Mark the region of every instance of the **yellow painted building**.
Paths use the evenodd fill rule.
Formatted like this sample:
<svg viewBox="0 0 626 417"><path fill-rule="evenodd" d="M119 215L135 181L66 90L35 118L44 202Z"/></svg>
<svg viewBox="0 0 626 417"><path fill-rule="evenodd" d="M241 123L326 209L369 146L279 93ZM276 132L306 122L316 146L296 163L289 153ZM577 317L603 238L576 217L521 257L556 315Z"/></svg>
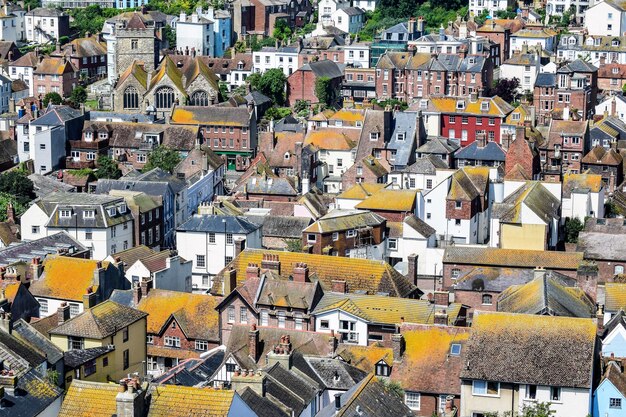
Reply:
<svg viewBox="0 0 626 417"><path fill-rule="evenodd" d="M93 356L93 362L78 366L78 375L75 370L66 376L100 382L117 381L126 375L136 373L144 377L147 352L146 339L147 313L108 300L89 309L75 317L67 320L60 319L63 323L49 331L51 341L58 347L65 352L76 350L83 350L80 355L91 359L89 355Z"/></svg>

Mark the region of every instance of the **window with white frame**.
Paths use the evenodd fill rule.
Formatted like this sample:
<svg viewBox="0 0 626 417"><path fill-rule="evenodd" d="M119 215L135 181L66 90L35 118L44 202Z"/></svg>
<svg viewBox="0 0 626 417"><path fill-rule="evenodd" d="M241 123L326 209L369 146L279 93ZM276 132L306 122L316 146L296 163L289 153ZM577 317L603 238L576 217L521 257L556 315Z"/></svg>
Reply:
<svg viewBox="0 0 626 417"><path fill-rule="evenodd" d="M199 268L204 268L206 265L205 259L205 255L196 255L196 267Z"/></svg>
<svg viewBox="0 0 626 417"><path fill-rule="evenodd" d="M472 394L480 396L499 396L500 392L499 393L500 388L498 382L489 381L481 380L472 380Z"/></svg>
<svg viewBox="0 0 626 417"><path fill-rule="evenodd" d="M262 310L260 313L260 325L263 326L268 326L269 320L269 314L267 310Z"/></svg>
<svg viewBox="0 0 626 417"><path fill-rule="evenodd" d="M68 209L63 209L61 210L60 211L60 217L63 218L67 218L71 217L72 213L72 211Z"/></svg>
<svg viewBox="0 0 626 417"><path fill-rule="evenodd" d="M229 306L227 312L227 319L228 323L234 323L235 321L235 307L233 306Z"/></svg>
<svg viewBox="0 0 626 417"><path fill-rule="evenodd" d="M357 233L356 234L356 230L352 229L354 230L350 230L346 231L346 236L347 238L351 238L355 237Z"/></svg>
<svg viewBox="0 0 626 417"><path fill-rule="evenodd" d="M415 410L419 410L420 408L420 403L421 397L420 393L412 392L407 391L406 393L405 391L405 403L410 409Z"/></svg>
<svg viewBox="0 0 626 417"><path fill-rule="evenodd" d="M303 328L303 320L302 313L295 313L294 316L295 329L298 330L302 330Z"/></svg>
<svg viewBox="0 0 626 417"><path fill-rule="evenodd" d="M278 314L277 315L278 327L281 328L285 328L285 319L286 319L284 311L280 311L276 313Z"/></svg>
<svg viewBox="0 0 626 417"><path fill-rule="evenodd" d="M393 238L389 238L391 239L388 239L388 249L393 250L397 250L397 239Z"/></svg>
<svg viewBox="0 0 626 417"><path fill-rule="evenodd" d="M248 312L246 307L242 306L240 308L240 323L247 323Z"/></svg>
<svg viewBox="0 0 626 417"><path fill-rule="evenodd" d="M311 243L315 243L316 241L316 235L314 234L307 234L307 242Z"/></svg>
<svg viewBox="0 0 626 417"><path fill-rule="evenodd" d="M91 209L89 209L83 211L83 217L86 219L91 219L95 218L95 210Z"/></svg>
<svg viewBox="0 0 626 417"><path fill-rule="evenodd" d="M205 340L196 340L195 343L195 349L199 351L204 351L208 350L208 342Z"/></svg>
<svg viewBox="0 0 626 417"><path fill-rule="evenodd" d="M168 347L175 347L179 348L180 346L180 339L179 337L171 336L165 336L164 339L164 345Z"/></svg>
<svg viewBox="0 0 626 417"><path fill-rule="evenodd" d="M40 314L44 314L48 313L48 300L44 299L37 299L38 303L39 301L40 309Z"/></svg>
<svg viewBox="0 0 626 417"><path fill-rule="evenodd" d="M154 344L154 336L152 335L147 335L146 338L146 343L149 344Z"/></svg>
<svg viewBox="0 0 626 417"><path fill-rule="evenodd" d="M339 238L339 233L337 232L333 232L332 235L332 239L333 241L337 241Z"/></svg>

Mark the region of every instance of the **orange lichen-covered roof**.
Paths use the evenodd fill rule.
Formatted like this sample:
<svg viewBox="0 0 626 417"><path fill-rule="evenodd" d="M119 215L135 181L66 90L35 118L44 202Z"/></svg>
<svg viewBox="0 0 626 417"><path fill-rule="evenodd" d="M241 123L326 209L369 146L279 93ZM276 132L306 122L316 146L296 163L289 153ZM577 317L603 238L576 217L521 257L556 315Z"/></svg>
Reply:
<svg viewBox="0 0 626 417"><path fill-rule="evenodd" d="M351 122L354 123L358 121L363 121L365 117L365 113L364 110L358 109L341 109L329 118L331 120L339 120L347 122Z"/></svg>
<svg viewBox="0 0 626 417"><path fill-rule="evenodd" d="M626 284L620 283L605 283L605 310L613 312L622 309L626 310Z"/></svg>
<svg viewBox="0 0 626 417"><path fill-rule="evenodd" d="M250 263L261 265L265 255L278 257L281 267L281 275L290 275L297 263L306 263L309 269L311 281L319 281L323 289L328 290L332 289L332 280L339 280L346 281L347 292L353 292L359 290L364 291L368 294L375 294L379 292L385 292L394 297L408 297L418 289L407 279L386 262L363 259L339 257L301 253L252 249L244 249L220 274L220 279L216 279L213 293L220 293L221 280L227 269L231 267L236 271L237 285L242 284L246 278L246 269Z"/></svg>
<svg viewBox="0 0 626 417"><path fill-rule="evenodd" d="M167 54L164 59L161 63L159 70L154 74L150 81L150 85L149 89L151 89L156 85L166 76L173 82L181 94L186 95L185 87L182 81L182 74L173 61Z"/></svg>
<svg viewBox="0 0 626 417"><path fill-rule="evenodd" d="M211 388L205 388L189 387L173 385L157 385L151 390L150 417L185 417L189 416L202 417L226 417L229 413L230 408L234 395L234 390L223 390Z"/></svg>
<svg viewBox="0 0 626 417"><path fill-rule="evenodd" d="M399 190L383 188L356 205L355 208L361 209L393 211L411 212L415 209L416 194L416 190Z"/></svg>
<svg viewBox="0 0 626 417"><path fill-rule="evenodd" d="M577 174L567 173L563 176L563 197L570 197L573 190L587 190L596 193L600 191L603 186L602 176L598 174L585 173Z"/></svg>
<svg viewBox="0 0 626 417"><path fill-rule="evenodd" d="M522 314L475 312L470 337L465 348L464 364L460 377L464 379L476 379L509 383L584 388L591 388L597 327L595 320L588 318L577 318Z"/></svg>
<svg viewBox="0 0 626 417"><path fill-rule="evenodd" d="M536 268L537 267L543 267L547 269L564 269L575 270L583 261L584 254L580 252L546 251L505 249L485 247L451 247L446 248L444 253L443 262L447 264L462 264L492 266Z"/></svg>
<svg viewBox="0 0 626 417"><path fill-rule="evenodd" d="M120 74L118 82L118 85L121 85L126 79L132 75L144 88L148 89L147 83L148 75L144 67L145 64L142 62L134 60L129 67Z"/></svg>
<svg viewBox="0 0 626 417"><path fill-rule="evenodd" d="M501 98L496 96L491 98L480 97L475 100L465 98L445 97L432 97L429 101L429 109L443 113L449 113L465 115L490 116L505 117L515 109Z"/></svg>
<svg viewBox="0 0 626 417"><path fill-rule="evenodd" d="M38 63L36 69L34 70L34 74L51 75L62 75L65 73L76 72L77 70L70 61L63 58L46 57L42 61Z"/></svg>
<svg viewBox="0 0 626 417"><path fill-rule="evenodd" d="M391 366L393 363L393 349L375 345L364 346L345 344L341 344L337 351L337 355L347 362L356 367L367 372L372 372L379 361L383 360L387 365Z"/></svg>
<svg viewBox="0 0 626 417"><path fill-rule="evenodd" d="M371 183L358 183L348 189L337 196L338 199L352 199L363 200L368 197L374 194L380 190L388 186L388 184L375 183Z"/></svg>
<svg viewBox="0 0 626 417"><path fill-rule="evenodd" d="M401 330L405 343L405 350L400 362L394 364L390 378L399 382L405 390L438 394L451 394L460 395L461 382L459 378L463 363L461 354L464 346L469 337L471 329L458 327L422 325L402 325ZM451 349L453 344L460 345L453 355Z"/></svg>
<svg viewBox="0 0 626 417"><path fill-rule="evenodd" d="M222 297L215 297L202 294L196 294L156 289L149 291L148 296L142 298L136 308L148 314L147 332L151 334L160 334L165 325L173 315L182 330L188 338L208 340L219 340L218 329L218 314L215 308L221 301Z"/></svg>
<svg viewBox="0 0 626 417"><path fill-rule="evenodd" d="M342 150L347 151L351 150L356 146L360 136L360 130L356 129L321 128L309 131L305 139L304 146L312 145L322 150Z"/></svg>
<svg viewBox="0 0 626 417"><path fill-rule="evenodd" d="M4 292L4 296L7 300L12 301L17 293L18 289L19 289L20 283L18 282L16 283L12 283L8 285L3 288ZM1 300L3 298L1 297L0 297Z"/></svg>
<svg viewBox="0 0 626 417"><path fill-rule="evenodd" d="M118 385L114 384L93 382L78 380L74 379L72 382L65 396L59 413L59 417L109 417L116 414L117 410L116 397L118 393Z"/></svg>
<svg viewBox="0 0 626 417"><path fill-rule="evenodd" d="M86 292L87 288L94 285L94 272L97 268L98 262L95 260L76 258L54 255L49 255L44 262L44 270L41 278L32 282L29 289L32 294L36 296L53 298L65 300L82 301L83 297ZM106 269L111 263L104 261L101 266Z"/></svg>

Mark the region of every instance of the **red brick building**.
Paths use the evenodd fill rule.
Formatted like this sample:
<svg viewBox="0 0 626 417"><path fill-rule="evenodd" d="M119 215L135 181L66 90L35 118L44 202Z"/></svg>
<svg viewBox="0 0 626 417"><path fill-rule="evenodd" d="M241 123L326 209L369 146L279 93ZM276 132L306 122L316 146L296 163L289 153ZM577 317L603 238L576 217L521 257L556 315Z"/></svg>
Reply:
<svg viewBox="0 0 626 417"><path fill-rule="evenodd" d="M561 175L566 172L577 173L581 173L581 162L585 154L589 148L589 130L587 121L559 120L552 120L549 127L548 141L541 145L540 150L542 162L542 178L547 181L560 182Z"/></svg>
<svg viewBox="0 0 626 417"><path fill-rule="evenodd" d="M428 53L403 52L387 52L379 59L376 68L376 95L381 98L393 98L407 102L417 98L426 98L439 95L458 96L475 93L481 95L488 92L493 82L493 62L491 58L482 55L448 54L432 55Z"/></svg>
<svg viewBox="0 0 626 417"><path fill-rule="evenodd" d="M557 70L557 85L555 93L555 106L554 113L556 117L566 120L570 117L577 117L583 120L587 120L591 118L594 112L597 101L598 82L597 78L598 74L598 69L592 65L582 60L578 59L563 66Z"/></svg>
<svg viewBox="0 0 626 417"><path fill-rule="evenodd" d="M58 58L67 57L74 66L79 72L81 77L89 77L89 79L93 79L106 76L107 72L107 55L106 42L101 42L97 35L75 39L62 46L58 43L55 51L50 56Z"/></svg>
<svg viewBox="0 0 626 417"><path fill-rule="evenodd" d="M303 66L290 75L287 79L287 101L289 105L293 105L299 100L304 100L310 103L318 103L319 101L315 93L316 79L323 77L330 79L330 84L329 88L336 92L336 98L339 98L341 85L343 77L343 72L335 62L328 60L310 62L310 63Z"/></svg>
<svg viewBox="0 0 626 417"><path fill-rule="evenodd" d="M44 96L48 93L55 92L64 97L69 97L74 88L78 85L79 80L78 75L78 69L65 57L58 58L52 57L46 57L40 56L39 61L33 73L33 86L35 94Z"/></svg>
<svg viewBox="0 0 626 417"><path fill-rule="evenodd" d="M621 94L624 85L626 85L626 64L611 63L609 64L601 65L598 71L598 90L603 91L613 91Z"/></svg>
<svg viewBox="0 0 626 417"><path fill-rule="evenodd" d="M439 136L458 140L462 148L474 142L478 135L483 135L487 141L494 141L499 144L503 143L501 128L505 122L507 117L514 109L511 105L497 96L489 98L485 97L476 97L475 93L470 97L433 97L426 102L420 103L420 107L424 107L424 115L428 117L427 127L429 136Z"/></svg>

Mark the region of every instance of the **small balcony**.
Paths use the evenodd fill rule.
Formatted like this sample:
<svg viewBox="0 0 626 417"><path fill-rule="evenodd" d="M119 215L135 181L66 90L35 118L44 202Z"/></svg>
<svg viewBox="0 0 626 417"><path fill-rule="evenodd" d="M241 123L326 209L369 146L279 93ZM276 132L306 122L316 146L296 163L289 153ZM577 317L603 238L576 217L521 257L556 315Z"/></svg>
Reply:
<svg viewBox="0 0 626 417"><path fill-rule="evenodd" d="M69 140L71 150L83 149L88 150L102 150L108 148L109 143L108 139L104 139L106 140L90 141L89 142L82 140Z"/></svg>
<svg viewBox="0 0 626 417"><path fill-rule="evenodd" d="M83 161L75 160L75 159L71 157L67 157L66 160L65 165L67 169L94 169L95 167L95 161Z"/></svg>

